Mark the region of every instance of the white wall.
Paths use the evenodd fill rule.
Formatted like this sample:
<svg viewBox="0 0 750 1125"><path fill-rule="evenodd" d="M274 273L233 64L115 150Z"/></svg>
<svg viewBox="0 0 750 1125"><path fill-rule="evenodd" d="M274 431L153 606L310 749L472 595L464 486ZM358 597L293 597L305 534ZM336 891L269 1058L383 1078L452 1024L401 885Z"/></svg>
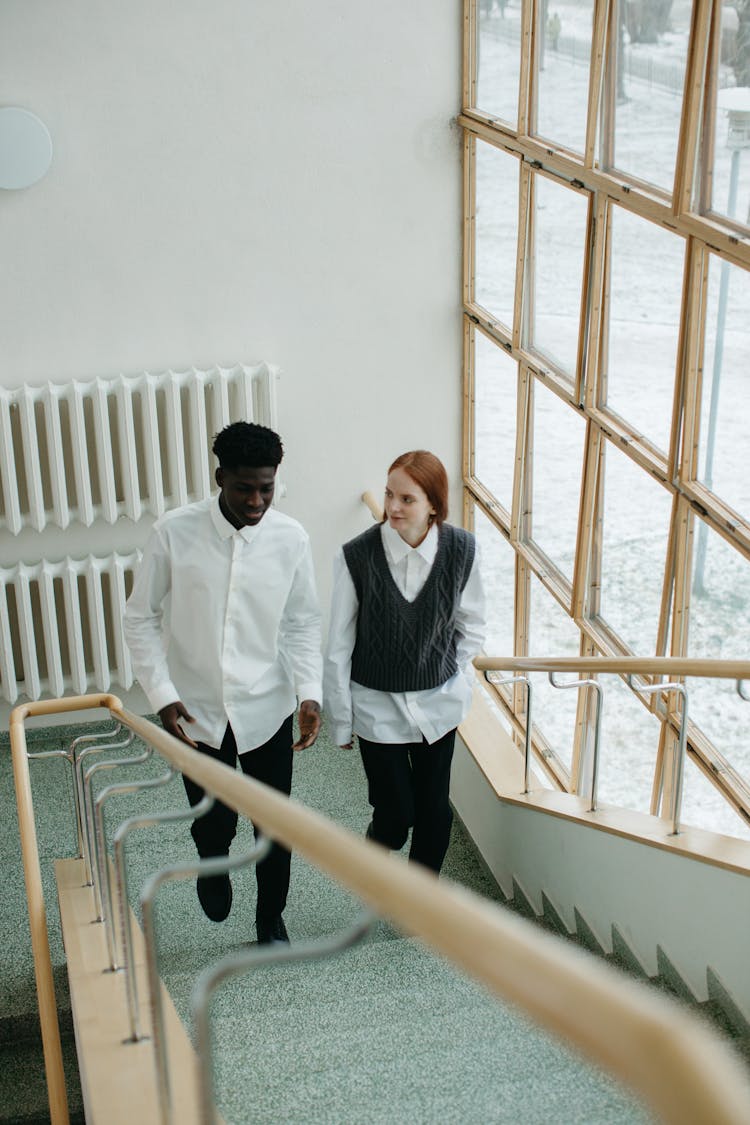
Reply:
<svg viewBox="0 0 750 1125"><path fill-rule="evenodd" d="M744 870L730 870L675 851L660 850L644 840L628 839L596 827L502 800L490 786L470 752L459 741L452 773L450 797L487 865L507 896L512 897L514 878L539 914L543 913L543 893L548 898L571 933L576 929L574 907L579 911L606 952L612 951L612 928L614 924L646 972L653 977L659 973L657 947L661 948L698 1001L708 999L708 969L717 977L745 1020L750 1019L750 988L745 941L750 913L750 878Z"/></svg>
<svg viewBox="0 0 750 1125"><path fill-rule="evenodd" d="M302 520L312 533L323 598L327 598L331 556L336 545L368 524L369 516L357 500L364 487L381 488L388 461L408 447L429 446L445 459L456 487L460 478L460 140L452 121L460 102L460 2L426 0L286 0L106 0L6 0L0 9L0 105L22 105L42 117L51 132L55 153L49 175L26 191L0 192L0 385L31 383L263 359L281 366L279 428L287 447L284 509ZM2 532L4 565L19 561L32 544ZM79 527L75 550L88 554L92 534Z"/></svg>

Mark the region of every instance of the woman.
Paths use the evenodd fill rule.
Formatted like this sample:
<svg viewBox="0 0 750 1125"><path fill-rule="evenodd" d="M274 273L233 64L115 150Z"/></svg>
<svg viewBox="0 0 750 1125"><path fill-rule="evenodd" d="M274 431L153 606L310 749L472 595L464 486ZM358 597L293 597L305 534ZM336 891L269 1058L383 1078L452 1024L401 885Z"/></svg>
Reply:
<svg viewBox="0 0 750 1125"><path fill-rule="evenodd" d="M471 661L481 648L484 635L484 599L473 534L447 524L448 482L445 467L434 454L419 449L399 456L388 469L383 521L344 545L335 559L333 600L326 665L326 705L335 742L348 749L357 734L373 812L367 836L389 848L401 849L412 826L410 858L439 873L448 846L452 817L449 801L450 771L457 725L469 711L473 679Z"/></svg>

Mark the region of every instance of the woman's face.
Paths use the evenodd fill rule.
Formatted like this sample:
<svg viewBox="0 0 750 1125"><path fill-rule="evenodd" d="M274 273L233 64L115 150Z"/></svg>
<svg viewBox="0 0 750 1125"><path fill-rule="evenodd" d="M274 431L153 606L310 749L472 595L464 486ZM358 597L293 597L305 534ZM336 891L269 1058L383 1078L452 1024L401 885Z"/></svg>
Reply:
<svg viewBox="0 0 750 1125"><path fill-rule="evenodd" d="M426 493L408 474L403 468L396 468L389 474L385 490L384 510L391 527L398 531L400 536L413 547L418 546L426 536L430 525L430 516L435 514L434 509Z"/></svg>

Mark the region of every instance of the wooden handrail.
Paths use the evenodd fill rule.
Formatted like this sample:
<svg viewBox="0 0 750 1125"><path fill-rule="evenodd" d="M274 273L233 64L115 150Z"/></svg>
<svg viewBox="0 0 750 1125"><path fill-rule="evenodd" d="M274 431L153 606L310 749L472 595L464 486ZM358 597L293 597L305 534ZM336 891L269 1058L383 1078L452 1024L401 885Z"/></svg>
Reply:
<svg viewBox="0 0 750 1125"><path fill-rule="evenodd" d="M643 1097L664 1121L700 1125L745 1125L750 1107L750 1084L736 1056L695 1016L526 922L460 887L439 880L416 864L408 864L300 804L191 749L145 719L125 711L116 700L110 706L111 715L157 749L170 764L258 825L261 830L321 869L385 917L452 961L495 993L517 1005L544 1027L562 1037Z"/></svg>
<svg viewBox="0 0 750 1125"><path fill-rule="evenodd" d="M368 508L372 515L374 520L381 523L383 519L383 510L380 503L372 491L368 490L362 494L361 498Z"/></svg>
<svg viewBox="0 0 750 1125"><path fill-rule="evenodd" d="M69 1115L47 924L26 748L24 721L26 717L101 707L114 711L121 709L121 701L114 695L80 696L31 703L14 708L10 715L9 732L18 814L20 843L25 880L33 961L35 974L43 1051L47 1081L51 1125L69 1125Z"/></svg>
<svg viewBox="0 0 750 1125"><path fill-rule="evenodd" d="M482 655L474 658L474 666L481 671L505 671L523 673L530 672L613 673L649 676L723 678L738 680L750 679L750 660L711 660L695 658L661 657L532 657L505 656L499 657Z"/></svg>

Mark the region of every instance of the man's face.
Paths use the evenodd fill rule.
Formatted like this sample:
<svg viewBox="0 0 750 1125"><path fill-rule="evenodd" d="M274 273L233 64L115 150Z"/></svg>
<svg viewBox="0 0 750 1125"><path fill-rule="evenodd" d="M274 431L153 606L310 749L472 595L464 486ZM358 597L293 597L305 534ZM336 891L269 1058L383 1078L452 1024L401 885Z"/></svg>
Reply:
<svg viewBox="0 0 750 1125"><path fill-rule="evenodd" d="M234 470L220 468L216 470L216 481L221 490L220 503L224 515L234 527L253 526L258 524L271 504L274 494L277 467L239 467Z"/></svg>

